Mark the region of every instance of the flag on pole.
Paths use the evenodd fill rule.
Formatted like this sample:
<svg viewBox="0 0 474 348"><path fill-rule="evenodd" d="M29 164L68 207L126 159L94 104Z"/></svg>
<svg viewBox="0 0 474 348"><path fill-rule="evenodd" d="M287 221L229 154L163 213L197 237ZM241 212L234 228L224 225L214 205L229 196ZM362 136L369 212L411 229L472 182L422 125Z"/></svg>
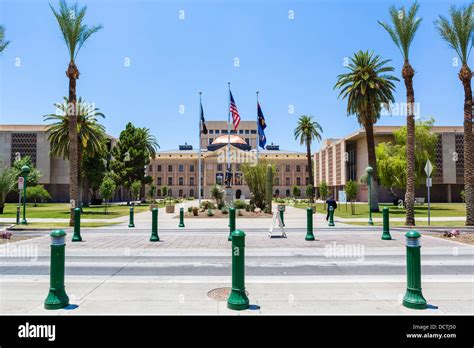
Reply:
<svg viewBox="0 0 474 348"><path fill-rule="evenodd" d="M232 94L230 90L229 89L230 95L230 112L232 116L233 126L234 124L234 129L237 129L241 119L239 115L238 110L236 105Z"/></svg>
<svg viewBox="0 0 474 348"><path fill-rule="evenodd" d="M259 146L265 149L266 141L266 137L264 131L265 127L266 129L266 124L264 116L259 104L260 103L257 103L258 109L258 130Z"/></svg>
<svg viewBox="0 0 474 348"><path fill-rule="evenodd" d="M203 109L202 102L200 102L200 122L202 126L201 132L204 134L207 134L208 132L205 122L204 114Z"/></svg>

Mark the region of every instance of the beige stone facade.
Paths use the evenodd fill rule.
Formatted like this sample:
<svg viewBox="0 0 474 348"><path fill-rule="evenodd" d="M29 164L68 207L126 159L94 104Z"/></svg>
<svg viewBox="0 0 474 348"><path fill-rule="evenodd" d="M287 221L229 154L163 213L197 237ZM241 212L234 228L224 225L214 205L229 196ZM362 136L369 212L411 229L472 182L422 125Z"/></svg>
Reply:
<svg viewBox="0 0 474 348"><path fill-rule="evenodd" d="M324 180L329 185L331 195L338 198L338 192L344 190L344 186L348 180L355 180L359 182L368 165L368 158L365 131L362 129L342 139L328 139L324 141L321 149L313 155L314 161L315 183L317 189ZM463 187L463 127L445 126L433 126L432 131L439 135L435 153L435 164L436 170L433 175L433 186L431 193L433 201L448 202L461 201L460 192ZM375 145L385 142L393 141L393 132L401 127L396 126L374 126ZM358 201L366 201L368 196L367 186L359 183ZM380 197L382 201L390 201L394 198L386 190L381 189ZM426 197L426 187L421 184L417 189L417 197Z"/></svg>
<svg viewBox="0 0 474 348"><path fill-rule="evenodd" d="M199 151L188 145L184 145L175 150L158 152L148 169L148 174L153 177L153 182L157 187L157 197L163 197L163 186L170 190L173 197L198 197L198 179ZM227 123L219 121L207 121L208 135L201 135L202 181L202 192L203 198L210 198L210 188L216 184L224 185L228 157L227 146L228 142ZM269 145L267 149L258 151L258 159L267 161L276 165L277 171L274 181L273 195L278 196L292 196L292 187L296 185L301 189L302 196L304 196L308 180L306 153L281 150L275 145ZM250 198L250 193L240 168L241 163L252 163L257 159L256 147L257 135L255 122L247 121L242 121L237 132L231 132L231 149L230 156L231 170L233 174L232 183L234 198ZM209 146L216 146L220 144L224 145L217 149L209 150Z"/></svg>

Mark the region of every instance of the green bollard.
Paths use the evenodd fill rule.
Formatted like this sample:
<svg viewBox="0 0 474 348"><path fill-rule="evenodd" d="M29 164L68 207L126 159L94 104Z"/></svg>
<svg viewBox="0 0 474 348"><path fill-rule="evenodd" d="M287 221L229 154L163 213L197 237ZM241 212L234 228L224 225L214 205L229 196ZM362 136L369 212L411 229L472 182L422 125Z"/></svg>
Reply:
<svg viewBox="0 0 474 348"><path fill-rule="evenodd" d="M280 213L279 211L281 220L283 226L285 226L284 219L284 211L282 210L280 210Z"/></svg>
<svg viewBox="0 0 474 348"><path fill-rule="evenodd" d="M407 290L403 300L403 306L412 309L426 309L427 305L426 301L422 294L421 281L421 266L420 247L421 249L420 240L421 235L418 231L410 230L406 234L407 273Z"/></svg>
<svg viewBox="0 0 474 348"><path fill-rule="evenodd" d="M152 233L150 238L150 242L156 242L160 240L158 234L158 208L153 208L152 211Z"/></svg>
<svg viewBox="0 0 474 348"><path fill-rule="evenodd" d="M389 219L389 209L388 207L384 207L383 210L383 233L381 239L384 240L390 240L392 239L390 234Z"/></svg>
<svg viewBox="0 0 474 348"><path fill-rule="evenodd" d="M79 208L75 208L74 211L74 233L72 238L72 242L78 242L82 241L82 238L80 232L80 221L81 209Z"/></svg>
<svg viewBox="0 0 474 348"><path fill-rule="evenodd" d="M60 309L69 305L69 299L65 291L64 281L65 267L65 238L66 234L64 230L55 230L50 234L51 238L51 249L50 272L50 289L44 304L44 308L49 310Z"/></svg>
<svg viewBox="0 0 474 348"><path fill-rule="evenodd" d="M229 212L229 225L230 233L229 231L228 241L232 241L232 234L235 230L236 228L235 215L235 211L236 211L234 207L230 207Z"/></svg>
<svg viewBox="0 0 474 348"><path fill-rule="evenodd" d="M245 245L245 232L236 229L232 234L232 289L227 301L227 308L234 310L244 310L249 308L249 300L246 294L245 287L245 257L244 253Z"/></svg>
<svg viewBox="0 0 474 348"><path fill-rule="evenodd" d="M185 227L184 222L184 209L182 206L180 209L180 219L179 226L180 228Z"/></svg>
<svg viewBox="0 0 474 348"><path fill-rule="evenodd" d="M128 227L130 228L134 228L135 227L134 222L134 209L133 205L130 209L129 216L129 223Z"/></svg>
<svg viewBox="0 0 474 348"><path fill-rule="evenodd" d="M305 237L306 242L307 241L311 241L315 240L315 238L313 234L313 211L312 207L308 207L307 210L307 233Z"/></svg>
<svg viewBox="0 0 474 348"><path fill-rule="evenodd" d="M16 215L16 225L19 225L20 223L20 208L21 210L20 206L17 206Z"/></svg>
<svg viewBox="0 0 474 348"><path fill-rule="evenodd" d="M334 219L334 207L330 206L329 209L329 222L328 226L331 226L329 227L335 226Z"/></svg>

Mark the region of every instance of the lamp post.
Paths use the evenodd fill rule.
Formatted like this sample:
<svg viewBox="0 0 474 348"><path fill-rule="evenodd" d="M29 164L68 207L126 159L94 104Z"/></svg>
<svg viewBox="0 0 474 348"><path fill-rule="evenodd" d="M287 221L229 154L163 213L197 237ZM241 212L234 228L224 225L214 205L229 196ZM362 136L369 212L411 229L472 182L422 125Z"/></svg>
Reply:
<svg viewBox="0 0 474 348"><path fill-rule="evenodd" d="M369 214L369 219L368 224L370 225L374 225L372 218L372 208L371 210L372 204L372 181L373 169L370 165L366 168L368 187L368 194Z"/></svg>
<svg viewBox="0 0 474 348"><path fill-rule="evenodd" d="M26 215L26 198L27 178L30 171L30 168L26 165L21 168L21 173L24 179L23 192L23 218L21 224L25 225L27 224Z"/></svg>

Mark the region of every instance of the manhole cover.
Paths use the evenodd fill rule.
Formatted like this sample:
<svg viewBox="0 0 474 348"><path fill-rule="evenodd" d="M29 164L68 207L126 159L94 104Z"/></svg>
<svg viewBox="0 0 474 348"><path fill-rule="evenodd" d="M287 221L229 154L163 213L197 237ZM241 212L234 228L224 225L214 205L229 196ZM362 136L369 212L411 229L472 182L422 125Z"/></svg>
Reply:
<svg viewBox="0 0 474 348"><path fill-rule="evenodd" d="M215 300L218 300L223 301L227 300L231 291L231 288L229 287L225 287L221 288L218 288L211 290L207 293L207 296ZM246 290L246 294L248 295L248 293Z"/></svg>

